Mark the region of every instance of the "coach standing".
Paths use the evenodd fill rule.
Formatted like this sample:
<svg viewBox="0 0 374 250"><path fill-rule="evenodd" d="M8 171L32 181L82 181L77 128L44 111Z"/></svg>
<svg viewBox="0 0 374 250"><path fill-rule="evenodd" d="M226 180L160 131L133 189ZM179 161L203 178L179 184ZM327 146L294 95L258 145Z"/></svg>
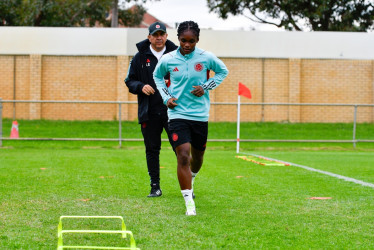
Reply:
<svg viewBox="0 0 374 250"><path fill-rule="evenodd" d="M138 120L141 125L141 130L143 135L146 152L146 156L148 171L150 178L151 186L151 190L148 197L158 197L162 195L160 184L160 167L159 158L161 146L161 135L164 128L167 133L170 141L168 126L167 108L163 103L163 101L153 79L153 72L159 60L163 54L170 52L178 48L174 43L167 39L166 26L158 21L149 26L149 33L148 38L136 44L138 52L131 61L127 76L125 82L131 93L138 95Z"/></svg>

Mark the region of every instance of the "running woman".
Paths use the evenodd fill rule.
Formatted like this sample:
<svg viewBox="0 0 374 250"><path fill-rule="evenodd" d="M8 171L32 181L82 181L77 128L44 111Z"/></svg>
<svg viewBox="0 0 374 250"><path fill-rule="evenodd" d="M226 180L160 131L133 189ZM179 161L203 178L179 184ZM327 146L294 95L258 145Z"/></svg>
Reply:
<svg viewBox="0 0 374 250"><path fill-rule="evenodd" d="M199 40L200 30L198 24L192 21L187 21L180 24L177 31L178 38L180 45L178 49L163 56L157 65L153 74L156 85L162 97L164 103L168 108L168 114L169 120L168 124L172 139L172 145L175 150L177 157L177 173L182 195L184 196L186 207L186 215L196 215L196 211L193 190L193 182L203 163L203 159L206 147L208 132L208 124L210 104L209 91L214 89L228 76L228 71L224 63L213 54L195 47ZM170 72L170 86L167 87L164 80L164 76ZM209 75L210 70L215 71L215 76L210 78Z"/></svg>

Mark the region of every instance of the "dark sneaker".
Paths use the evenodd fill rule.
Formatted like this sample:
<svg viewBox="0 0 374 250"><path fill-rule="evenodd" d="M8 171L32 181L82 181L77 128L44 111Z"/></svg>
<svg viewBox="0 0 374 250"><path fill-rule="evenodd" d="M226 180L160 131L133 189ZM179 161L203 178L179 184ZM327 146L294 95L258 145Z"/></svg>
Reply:
<svg viewBox="0 0 374 250"><path fill-rule="evenodd" d="M162 192L160 188L153 188L152 186L150 193L147 197L158 197L162 195Z"/></svg>
<svg viewBox="0 0 374 250"><path fill-rule="evenodd" d="M193 191L192 190L192 195L193 199L195 199L195 195Z"/></svg>

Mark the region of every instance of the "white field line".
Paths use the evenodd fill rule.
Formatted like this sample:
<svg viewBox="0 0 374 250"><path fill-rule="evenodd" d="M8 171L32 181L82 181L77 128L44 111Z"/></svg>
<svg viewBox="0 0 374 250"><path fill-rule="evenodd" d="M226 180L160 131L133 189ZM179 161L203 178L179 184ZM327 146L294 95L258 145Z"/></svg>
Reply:
<svg viewBox="0 0 374 250"><path fill-rule="evenodd" d="M288 164L297 167L302 168L307 170L324 174L330 176L340 179L350 182L352 182L360 185L369 187L374 188L374 184L366 182L352 178L340 175L325 171L317 169L312 168L310 167L297 164L289 162L281 161L283 160L274 159L269 157L263 156L247 153L242 153L244 154L253 156L257 157L261 157L266 158L270 160L281 162L285 164Z"/></svg>

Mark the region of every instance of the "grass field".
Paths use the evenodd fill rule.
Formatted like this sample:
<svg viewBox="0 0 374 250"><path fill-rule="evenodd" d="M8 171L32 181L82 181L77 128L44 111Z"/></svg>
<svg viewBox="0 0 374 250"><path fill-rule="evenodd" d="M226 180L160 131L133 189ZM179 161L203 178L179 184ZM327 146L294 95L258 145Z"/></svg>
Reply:
<svg viewBox="0 0 374 250"><path fill-rule="evenodd" d="M161 181L163 197L152 199L146 197L149 191L148 178L142 143L126 143L121 149L113 142L40 142L3 141L4 147L0 149L0 249L52 249L57 247L57 230L58 220L61 215L119 215L124 217L127 228L133 232L138 247L142 249L214 249L218 248L239 249L268 248L290 249L372 249L374 233L373 215L374 209L374 189L293 166L263 166L235 158L235 145L231 144L209 143L204 165L195 182L197 217L184 216L185 209L176 175L176 159L169 146L164 142L161 154ZM369 143L354 149L345 145L302 144L298 147L284 143L267 146L248 143L241 150L303 165L368 182L374 184L374 146ZM126 246L130 243L118 236L100 235L78 236L68 235L63 239L66 244L109 245ZM73 228L106 228L119 229L118 225L111 222L68 220L64 226ZM90 126L76 127L72 134L83 135L87 130L100 131L102 127L93 122ZM58 127L49 126L47 121L42 128L30 127L30 135L39 129L63 135ZM275 124L276 128L269 126L269 137L287 133L280 129L281 125ZM213 124L210 128L216 126L217 136L225 136L227 124ZM327 200L312 200L311 197L332 197ZM107 137L97 131L97 137ZM324 136L317 133L315 128L313 136ZM135 136L138 127L134 125ZM373 125L367 125L370 132Z"/></svg>
<svg viewBox="0 0 374 250"><path fill-rule="evenodd" d="M324 123L243 123L241 125L241 139L258 139L329 140L352 140L353 135L353 124L349 123L336 123L332 124ZM35 120L18 120L20 137L29 138L118 138L118 121L57 121ZM274 148L277 150L282 149L288 150L293 148L298 149L303 148L309 150L317 150L329 148L331 150L352 150L353 146L352 143L285 143L281 142L273 143L252 142L248 143L242 142L241 144L242 150L259 150L263 149L270 150ZM14 141L4 141L3 146L28 147L44 147L67 148L94 146L103 147L115 147L120 144L117 142L93 141L75 142L43 141L45 142L24 141L20 142ZM218 123L209 123L209 139L231 139L236 140L236 123L224 122ZM142 138L138 122L127 121L122 123L122 138L126 139L137 138ZM374 124L370 123L362 123L357 125L356 139L367 140L374 140ZM236 142L213 143L213 147L230 150L235 149ZM3 136L8 137L10 133L12 121L9 119L3 119ZM373 151L374 147L372 143L358 142L356 150L365 150ZM142 145L142 143L123 142L123 146L137 146ZM163 138L167 139L164 133Z"/></svg>

